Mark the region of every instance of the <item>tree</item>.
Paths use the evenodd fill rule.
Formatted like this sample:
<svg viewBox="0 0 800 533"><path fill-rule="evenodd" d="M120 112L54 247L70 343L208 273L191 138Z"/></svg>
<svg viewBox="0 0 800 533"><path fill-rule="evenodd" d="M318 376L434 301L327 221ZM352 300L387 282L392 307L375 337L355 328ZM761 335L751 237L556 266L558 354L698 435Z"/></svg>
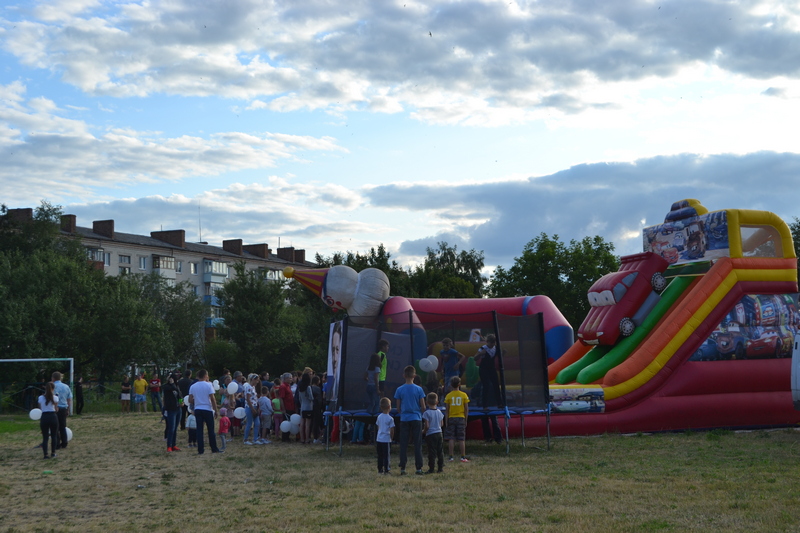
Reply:
<svg viewBox="0 0 800 533"><path fill-rule="evenodd" d="M159 368L189 361L193 355L202 351L203 345L203 327L209 307L195 295L189 282L170 285L167 279L157 273L153 272L146 275L138 274L122 278L136 286L142 298L150 303L154 318L163 322L166 329L166 348L163 352L164 359L156 359L152 360Z"/></svg>
<svg viewBox="0 0 800 533"><path fill-rule="evenodd" d="M216 292L224 322L217 328L222 339L232 340L238 350L238 360L229 362L232 366L248 371L268 370L273 373L291 370L299 341L299 332L296 323L289 320L286 311L286 292L282 283L266 280L258 270L246 270L244 262L234 264L235 277L229 280Z"/></svg>
<svg viewBox="0 0 800 533"><path fill-rule="evenodd" d="M793 240L795 253L798 258L800 258L800 219L797 217L793 217L793 222L789 224L789 226ZM800 280L800 262L797 269L798 271L798 277Z"/></svg>
<svg viewBox="0 0 800 533"><path fill-rule="evenodd" d="M482 274L484 263L484 253L473 250L458 252L456 245L451 247L445 242L439 242L437 249L427 248L427 254L423 264L415 268L410 275L411 291L415 297L428 298L469 298L482 296L486 279Z"/></svg>
<svg viewBox="0 0 800 533"><path fill-rule="evenodd" d="M558 235L550 237L543 233L526 244L521 256L516 258L513 266L506 270L501 266L497 267L491 279L489 291L492 296L501 297L528 295L545 295L551 298L573 327L577 329L590 309L587 298L587 291L595 281L607 273L615 271L619 268L619 259L613 254L614 246L599 236L586 237L579 241L571 240L568 246L560 241Z"/></svg>

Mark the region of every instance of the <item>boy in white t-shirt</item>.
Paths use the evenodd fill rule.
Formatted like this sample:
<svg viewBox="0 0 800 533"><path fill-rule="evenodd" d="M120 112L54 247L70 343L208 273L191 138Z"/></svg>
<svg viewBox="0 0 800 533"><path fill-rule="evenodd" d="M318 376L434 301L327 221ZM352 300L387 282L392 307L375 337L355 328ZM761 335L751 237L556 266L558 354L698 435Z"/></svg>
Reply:
<svg viewBox="0 0 800 533"><path fill-rule="evenodd" d="M425 438L428 451L428 474L434 473L434 465L438 460L438 472L442 474L444 461L443 448L443 438L441 425L444 417L441 411L437 408L438 400L438 395L434 392L430 392L426 398L427 410L422 414L423 424L423 431Z"/></svg>
<svg viewBox="0 0 800 533"><path fill-rule="evenodd" d="M389 414L391 407L391 402L389 398L383 397L380 401L381 414L379 414L376 421L377 429L376 443L378 456L378 474L390 474L389 461L390 444L394 437L394 431L395 425L393 417Z"/></svg>

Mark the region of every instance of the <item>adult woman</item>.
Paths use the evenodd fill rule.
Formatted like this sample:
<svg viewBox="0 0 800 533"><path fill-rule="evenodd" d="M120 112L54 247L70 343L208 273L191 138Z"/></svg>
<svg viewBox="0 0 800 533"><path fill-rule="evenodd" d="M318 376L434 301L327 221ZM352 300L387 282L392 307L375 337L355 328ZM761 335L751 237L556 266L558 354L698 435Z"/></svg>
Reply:
<svg viewBox="0 0 800 533"><path fill-rule="evenodd" d="M260 386L260 380L257 374L251 373L248 377L248 382L243 385L245 404L245 412L246 422L244 432L244 444L248 445L257 444L262 444L260 437L260 417L258 407L258 396L255 387L256 385ZM253 430L253 437L252 442L247 440L251 430Z"/></svg>
<svg viewBox="0 0 800 533"><path fill-rule="evenodd" d="M122 408L122 412L126 413L130 412L131 391L132 385L129 376L125 375L122 383L121 384L121 392L120 397Z"/></svg>
<svg viewBox="0 0 800 533"><path fill-rule="evenodd" d="M182 451L176 445L176 439L177 429L181 414L181 409L179 401L180 396L180 392L175 381L174 375L170 374L167 379L167 383L163 387L163 406L166 413L167 435L167 452Z"/></svg>
<svg viewBox="0 0 800 533"><path fill-rule="evenodd" d="M42 444L44 459L49 459L48 452L48 437L50 437L51 443L51 457L56 458L56 450L59 446L59 442L58 432L59 428L57 415L58 407L57 408L58 398L54 393L54 383L48 382L45 387L45 392L38 397L38 403L42 413L40 421L40 427L43 439Z"/></svg>
<svg viewBox="0 0 800 533"><path fill-rule="evenodd" d="M379 379L381 371L381 357L378 353L374 353L371 357L364 376L366 383L367 412L374 415L378 413L379 405L379 396L378 392L379 384Z"/></svg>
<svg viewBox="0 0 800 533"><path fill-rule="evenodd" d="M314 401L313 390L311 387L311 372L304 372L297 387L297 392L300 402L301 421L300 428L300 440L302 444L311 443L311 427L313 416Z"/></svg>

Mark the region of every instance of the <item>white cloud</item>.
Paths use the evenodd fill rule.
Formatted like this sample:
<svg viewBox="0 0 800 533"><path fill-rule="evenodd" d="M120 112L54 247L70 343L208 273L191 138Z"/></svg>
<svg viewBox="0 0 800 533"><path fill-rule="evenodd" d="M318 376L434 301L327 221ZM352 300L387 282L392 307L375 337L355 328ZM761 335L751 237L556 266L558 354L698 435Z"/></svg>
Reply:
<svg viewBox="0 0 800 533"><path fill-rule="evenodd" d="M204 137L188 135L167 137L157 132L147 132L130 129L110 128L98 134L92 132L95 128L84 122L64 117L65 112L49 99L38 97L25 100L25 87L17 82L0 87L0 158L4 163L0 168L0 181L4 183L4 201L15 203L36 201L45 197L55 201L76 197L91 198L98 187L117 187L127 184L187 179L249 169L273 168L279 160L298 160L302 153L343 151L334 138L264 132L255 135L236 132L217 132Z"/></svg>
<svg viewBox="0 0 800 533"><path fill-rule="evenodd" d="M443 124L486 125L510 124L538 119L552 112L572 114L610 105L646 104L637 85L624 99L613 96L622 85L645 81L668 84L678 80L686 67L712 67L747 78L762 80L762 92L778 77L797 79L800 69L800 37L798 8L782 2L756 1L741 4L706 1L665 3L616 1L587 4L583 2L518 2L482 1L414 3L355 1L344 4L321 1L294 3L247 1L232 3L200 3L183 0L101 4L88 0L81 2L40 3L34 10L10 10L0 25L5 33L1 46L29 67L46 69L89 94L128 97L159 93L203 96L216 95L252 101L248 109L270 109L285 112L303 109L323 109L339 112L353 108L392 113L405 109L418 119Z"/></svg>

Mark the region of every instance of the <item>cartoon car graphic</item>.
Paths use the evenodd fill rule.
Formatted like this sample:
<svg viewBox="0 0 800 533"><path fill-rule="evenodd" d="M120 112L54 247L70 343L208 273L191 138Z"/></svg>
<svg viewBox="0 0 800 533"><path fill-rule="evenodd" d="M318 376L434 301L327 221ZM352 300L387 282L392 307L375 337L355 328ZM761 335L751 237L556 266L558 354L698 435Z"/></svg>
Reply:
<svg viewBox="0 0 800 533"><path fill-rule="evenodd" d="M766 327L756 336L746 341L746 353L748 358L778 358L786 356L790 354L794 340L794 336L789 328L783 327ZM760 331L763 328L753 328Z"/></svg>
<svg viewBox="0 0 800 533"><path fill-rule="evenodd" d="M716 348L720 359L746 359L746 338L737 331L729 330L727 331L717 331L711 336L716 342Z"/></svg>
<svg viewBox="0 0 800 533"><path fill-rule="evenodd" d="M607 274L593 284L587 294L591 309L578 330L577 336L585 345L614 345L621 336L629 336L659 300L658 294L667 286L663 273L668 266L667 260L652 251L638 254L622 257L619 271Z"/></svg>

